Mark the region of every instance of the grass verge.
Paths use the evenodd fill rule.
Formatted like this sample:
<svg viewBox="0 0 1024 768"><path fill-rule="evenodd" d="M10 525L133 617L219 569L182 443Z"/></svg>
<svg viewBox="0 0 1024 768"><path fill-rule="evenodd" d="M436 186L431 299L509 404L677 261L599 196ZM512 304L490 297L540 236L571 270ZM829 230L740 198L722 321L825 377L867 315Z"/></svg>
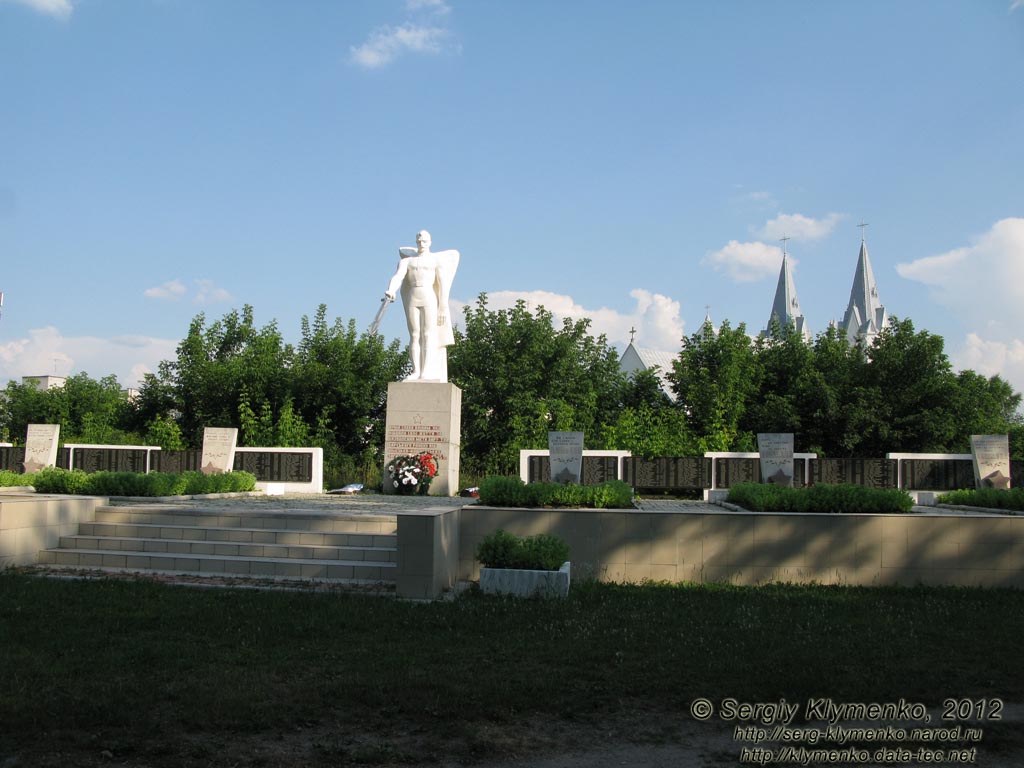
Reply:
<svg viewBox="0 0 1024 768"><path fill-rule="evenodd" d="M762 587L576 584L567 601L520 601L469 594L452 602L421 604L344 595L175 588L146 582L49 580L8 572L0 576L0 755L27 756L48 750L72 756L94 735L155 765L185 764L199 737L248 739L265 732L344 723L386 745L396 726L419 735L418 755L443 755L452 743L495 728L518 728L531 719L564 724L604 722L634 711L669 713L682 720L696 696L756 702L826 695L840 701L919 701L935 707L946 697L1024 699L1020 638L1024 633L1024 591L951 588ZM499 739L484 749L502 750Z"/></svg>

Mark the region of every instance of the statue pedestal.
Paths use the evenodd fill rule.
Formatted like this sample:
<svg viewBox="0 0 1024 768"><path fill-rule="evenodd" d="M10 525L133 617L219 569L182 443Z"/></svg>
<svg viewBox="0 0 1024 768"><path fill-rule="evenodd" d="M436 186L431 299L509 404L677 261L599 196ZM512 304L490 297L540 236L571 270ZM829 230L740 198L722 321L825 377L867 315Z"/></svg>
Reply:
<svg viewBox="0 0 1024 768"><path fill-rule="evenodd" d="M383 482L384 493L394 493L395 489L388 476L386 466L394 457L430 452L437 460L438 472L429 489L429 495L448 496L458 493L459 465L461 438L461 389L451 383L418 381L414 382L393 382L388 385Z"/></svg>

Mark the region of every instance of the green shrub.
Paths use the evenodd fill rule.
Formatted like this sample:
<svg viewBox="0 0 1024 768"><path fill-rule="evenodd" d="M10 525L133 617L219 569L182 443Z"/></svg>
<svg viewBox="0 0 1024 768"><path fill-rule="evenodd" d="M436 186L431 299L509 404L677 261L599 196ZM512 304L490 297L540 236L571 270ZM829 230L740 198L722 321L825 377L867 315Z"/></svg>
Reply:
<svg viewBox="0 0 1024 768"><path fill-rule="evenodd" d="M148 497L253 491L257 479L251 473L239 471L218 475L206 475L194 471L181 474L153 472L148 474L102 471L91 474L78 470L48 468L30 476L16 475L22 483L30 482L39 493L108 496L135 496Z"/></svg>
<svg viewBox="0 0 1024 768"><path fill-rule="evenodd" d="M67 470L49 467L29 476L31 483L39 493L58 494L90 495L90 491L88 487L89 475L82 470Z"/></svg>
<svg viewBox="0 0 1024 768"><path fill-rule="evenodd" d="M543 534L522 538L499 529L485 538L477 547L476 558L484 567L541 570L558 570L569 557L569 548L565 541L559 537L549 534Z"/></svg>
<svg viewBox="0 0 1024 768"><path fill-rule="evenodd" d="M740 483L730 489L727 500L748 510L771 512L801 512L890 514L910 512L913 506L913 500L905 491L890 489L874 489L852 484L818 484L805 489L754 483Z"/></svg>
<svg viewBox="0 0 1024 768"><path fill-rule="evenodd" d="M105 496L144 496L149 495L147 492L146 475L129 472L98 471L88 476L87 491L90 495Z"/></svg>
<svg viewBox="0 0 1024 768"><path fill-rule="evenodd" d="M185 481L184 495L192 495L252 491L255 487L256 479L253 474L242 471L238 471L222 474L205 474L195 471L189 471L182 474Z"/></svg>
<svg viewBox="0 0 1024 768"><path fill-rule="evenodd" d="M17 473L7 470L0 470L0 487L27 486L31 485L31 481L30 477L23 474Z"/></svg>
<svg viewBox="0 0 1024 768"><path fill-rule="evenodd" d="M992 488L957 490L938 496L938 503L981 507L1001 510L1024 511L1024 488L1015 488L1007 490L1000 490Z"/></svg>
<svg viewBox="0 0 1024 768"><path fill-rule="evenodd" d="M517 477L492 476L481 481L479 493L480 503L488 506L511 507L566 507L589 508L632 508L633 491L630 485L622 481L608 481L597 486L566 485L558 483L524 483Z"/></svg>

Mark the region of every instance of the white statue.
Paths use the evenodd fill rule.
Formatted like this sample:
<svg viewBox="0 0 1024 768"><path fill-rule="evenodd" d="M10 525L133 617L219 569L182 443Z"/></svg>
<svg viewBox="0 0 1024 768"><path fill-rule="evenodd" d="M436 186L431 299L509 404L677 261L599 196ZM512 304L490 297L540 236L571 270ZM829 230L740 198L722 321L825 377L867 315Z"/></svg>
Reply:
<svg viewBox="0 0 1024 768"><path fill-rule="evenodd" d="M458 250L430 252L431 238L430 233L424 230L416 233L417 248L403 247L399 249L400 261L385 293L385 299L393 302L400 286L410 335L410 354L413 370L405 381L434 381L447 382L447 354L446 347L454 343L454 338L449 307L450 290L460 258Z"/></svg>

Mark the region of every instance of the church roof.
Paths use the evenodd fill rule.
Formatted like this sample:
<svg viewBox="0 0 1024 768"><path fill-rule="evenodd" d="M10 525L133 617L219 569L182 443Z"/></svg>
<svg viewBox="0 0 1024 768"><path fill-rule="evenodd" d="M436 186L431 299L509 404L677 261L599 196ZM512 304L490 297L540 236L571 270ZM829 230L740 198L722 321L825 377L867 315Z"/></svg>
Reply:
<svg viewBox="0 0 1024 768"><path fill-rule="evenodd" d="M673 369L672 365L676 355L670 352L638 347L631 341L620 359L620 367L623 372L628 373L639 370L649 370L657 366L658 368L657 375L662 389L669 397L674 398L670 383L666 377Z"/></svg>
<svg viewBox="0 0 1024 768"><path fill-rule="evenodd" d="M884 326L887 319L887 313L879 299L877 287L866 247L866 241L862 241L848 306L841 325L851 344L861 341L868 344Z"/></svg>
<svg viewBox="0 0 1024 768"><path fill-rule="evenodd" d="M794 282L788 259L788 254L784 253L774 300L768 322L762 335L767 336L770 332L772 320L775 317L781 326L785 326L792 322L798 332L806 339L810 340L810 333L806 325L805 319L801 312Z"/></svg>

